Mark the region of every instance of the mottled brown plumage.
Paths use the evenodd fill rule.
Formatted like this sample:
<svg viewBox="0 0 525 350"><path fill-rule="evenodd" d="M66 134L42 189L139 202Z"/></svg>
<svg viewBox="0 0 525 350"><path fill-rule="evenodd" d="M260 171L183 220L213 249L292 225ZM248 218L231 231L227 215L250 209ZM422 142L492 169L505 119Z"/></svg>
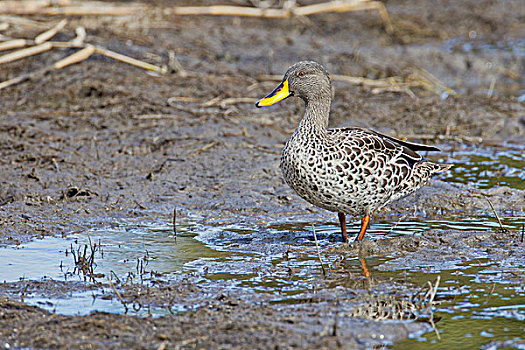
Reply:
<svg viewBox="0 0 525 350"><path fill-rule="evenodd" d="M313 204L322 208L339 213L343 240L348 241L345 222L345 214L363 216L361 231L356 240L362 239L369 223L370 215L391 201L404 197L416 191L435 173L448 169L451 165L443 165L424 160L416 151L440 151L435 147L406 142L377 132L361 128L349 128L327 129L332 95L330 78L326 70L317 62L299 62L288 69L281 84L269 95L257 103L258 107L272 104L292 95L299 97L304 100L306 108L303 118L283 150L280 167L287 184L304 199Z"/></svg>

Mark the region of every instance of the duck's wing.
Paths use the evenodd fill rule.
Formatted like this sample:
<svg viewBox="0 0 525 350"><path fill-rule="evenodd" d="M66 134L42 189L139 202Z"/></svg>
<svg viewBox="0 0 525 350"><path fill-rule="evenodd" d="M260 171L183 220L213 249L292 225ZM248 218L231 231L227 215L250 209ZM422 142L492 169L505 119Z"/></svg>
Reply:
<svg viewBox="0 0 525 350"><path fill-rule="evenodd" d="M437 148L433 146L432 146L404 141L398 139L382 133L367 129L363 128L355 128L361 130L364 132L374 134L404 146L414 151L439 151L441 150Z"/></svg>
<svg viewBox="0 0 525 350"><path fill-rule="evenodd" d="M363 141L362 143L358 142L358 146L363 150L363 148L376 152L384 153L396 158L399 157L404 159L411 165L412 165L422 160L422 156L416 152L419 151L440 151L436 147L415 143L403 141L387 135L374 131L363 128L342 128L338 129L330 129L329 132L330 133L344 143L349 142L354 144L353 140L359 140Z"/></svg>

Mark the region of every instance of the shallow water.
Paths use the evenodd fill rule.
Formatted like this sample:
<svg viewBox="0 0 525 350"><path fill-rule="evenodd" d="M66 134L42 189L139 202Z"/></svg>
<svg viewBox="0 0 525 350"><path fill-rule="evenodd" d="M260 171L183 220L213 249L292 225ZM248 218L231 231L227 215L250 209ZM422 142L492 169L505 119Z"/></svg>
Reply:
<svg viewBox="0 0 525 350"><path fill-rule="evenodd" d="M125 225L115 228L72 234L66 237L48 237L17 246L0 248L0 280L9 283L32 281L85 282L87 289L74 289L66 295L48 296L45 292L22 295L25 302L61 314L87 314L94 311L160 316L174 312L182 312L194 308L183 304L175 304L167 307L132 308L127 311L107 282L109 278L114 284L130 278L147 285L154 279L169 281L189 272L199 274L203 282L213 287L215 281L227 283L230 287L271 296L271 303L295 303L297 295L311 290L314 282L323 279L312 233L311 223L276 223L260 230L240 225L206 225L189 222L178 226L176 239L170 226L153 224L141 226ZM525 289L522 282L505 273L504 263L480 257L429 266L408 260L401 270L392 256L380 255L366 259L373 278L398 281L419 287L441 275L435 316L441 319L436 325L442 339L438 341L433 332L397 343L393 348L454 348L477 347L496 341L524 342L525 329ZM475 156L469 148L451 151L441 161L454 163L455 167L445 177L446 181L461 182L475 188L488 188L501 185L523 190L525 157L521 146L500 148L490 147L480 148ZM379 239L408 235L416 235L429 230L496 231L500 225L491 217L448 217L438 221L408 216L396 222L373 222L367 233L369 239ZM339 246L339 227L334 223L314 223L319 246L324 249ZM89 251L94 246L93 274L87 275L75 269L73 250L77 256L85 250ZM525 217L503 218L504 229L522 230ZM359 274L360 267L356 258L349 261L349 269ZM327 265L333 262L334 257L322 253L322 258ZM356 231L360 227L357 222L349 225L348 230ZM525 259L519 265L514 268L525 268Z"/></svg>
<svg viewBox="0 0 525 350"><path fill-rule="evenodd" d="M76 271L70 250L89 246L89 240L100 243L101 249L96 252L94 273L98 282L106 282L107 277L125 279L127 275L146 276L152 271L161 278L168 280L184 272L200 272L209 281L228 281L231 286L275 295L275 301L293 301L293 295L310 290L312 279L322 278L321 272L310 225L296 225L285 224L270 226L267 231L261 232L234 225L227 227L200 227L195 225L181 226L176 241L170 227L149 226L112 229L76 234L65 238L49 237L18 246L0 249L0 281L11 282L27 280L84 281L87 277ZM506 334L515 334L525 317L525 291L523 286L508 282L498 271L491 270L497 263L476 259L452 268L441 269L437 265L433 271L412 266L409 271L389 268L389 256L377 256L369 260L369 267L375 277L400 279L419 286L441 274L440 296L453 295L455 300L443 302L436 312L443 318L438 327L443 333L443 337L466 319L480 329L475 333L470 326L463 337L486 337L487 333L496 334L490 339L507 339ZM24 295L25 302L63 314L86 314L92 311L124 312L124 308L116 298L105 300L104 295L113 293L109 287L98 287L89 291L73 292L65 297L50 298L40 295ZM408 219L397 224L377 223L370 227L369 238L417 234L430 229L483 230L493 230L498 227L492 218L471 218L452 221L433 220L424 222ZM319 246L323 247L338 246L339 228L333 224L315 224ZM505 228L516 230L525 222L525 218L504 219ZM498 318L498 325L505 324L508 332L495 331L489 320ZM167 309L153 308L147 311L155 316L167 314ZM435 337L430 334L413 341L432 341ZM171 311L185 311L184 305L174 305ZM145 310L130 312L145 316ZM352 269L359 270L357 258ZM324 256L325 262L330 262L331 256ZM487 303L479 303L483 298L491 300ZM293 276L288 273L291 267L294 271ZM145 277L143 283L148 283Z"/></svg>
<svg viewBox="0 0 525 350"><path fill-rule="evenodd" d="M415 349L433 349L454 348L459 349L478 348L490 342L507 341L523 344L525 332L525 289L521 283L510 283L505 280L504 273L495 261L480 259L475 259L453 269L440 271L441 282L438 294L442 297L448 296L448 300L442 301L435 310L435 315L442 319L435 325L440 333L441 341L433 332L397 343L393 348L400 349L408 348ZM411 282L422 282L434 274L423 274L411 271L407 273L407 280Z"/></svg>
<svg viewBox="0 0 525 350"><path fill-rule="evenodd" d="M429 155L430 159L443 163L453 164L454 165L445 175L441 177L444 181L452 183L460 183L465 184L472 188L483 189L489 189L494 187L505 186L512 188L521 190L525 189L525 144L521 143L506 144L501 146L485 145L464 145L459 148L448 148L443 147L443 155L433 154Z"/></svg>

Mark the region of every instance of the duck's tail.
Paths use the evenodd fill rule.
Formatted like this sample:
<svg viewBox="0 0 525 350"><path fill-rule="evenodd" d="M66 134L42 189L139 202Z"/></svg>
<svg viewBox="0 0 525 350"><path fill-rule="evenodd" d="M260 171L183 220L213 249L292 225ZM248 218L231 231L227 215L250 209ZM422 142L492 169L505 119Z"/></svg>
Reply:
<svg viewBox="0 0 525 350"><path fill-rule="evenodd" d="M403 180L392 199L393 200L399 199L411 194L421 187L426 184L429 179L435 174L438 173L443 172L451 168L454 165L448 164L439 164L428 161L421 161L413 165L412 171L407 178Z"/></svg>
<svg viewBox="0 0 525 350"><path fill-rule="evenodd" d="M440 164L428 162L435 166L436 168L433 173L438 173L446 171L454 166L451 164Z"/></svg>

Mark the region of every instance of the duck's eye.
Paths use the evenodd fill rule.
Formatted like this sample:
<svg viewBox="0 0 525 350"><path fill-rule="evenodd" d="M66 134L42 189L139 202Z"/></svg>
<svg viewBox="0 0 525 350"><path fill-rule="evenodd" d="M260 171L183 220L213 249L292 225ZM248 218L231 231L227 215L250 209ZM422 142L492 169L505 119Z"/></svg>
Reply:
<svg viewBox="0 0 525 350"><path fill-rule="evenodd" d="M301 77L305 76L306 73L303 71L299 71L297 74L298 77Z"/></svg>

